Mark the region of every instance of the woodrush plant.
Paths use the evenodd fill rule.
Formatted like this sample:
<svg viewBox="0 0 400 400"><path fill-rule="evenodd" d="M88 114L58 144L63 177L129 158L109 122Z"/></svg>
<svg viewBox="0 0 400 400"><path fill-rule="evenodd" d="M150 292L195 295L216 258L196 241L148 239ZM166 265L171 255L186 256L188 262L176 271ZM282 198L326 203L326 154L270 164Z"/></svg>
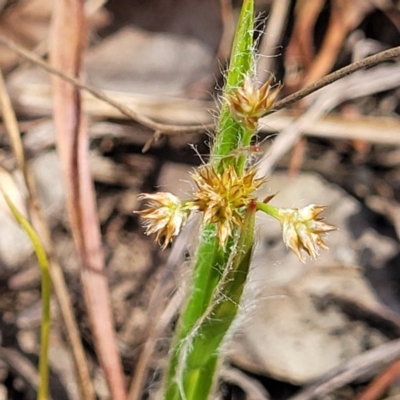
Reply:
<svg viewBox="0 0 400 400"><path fill-rule="evenodd" d="M192 212L202 212L202 218L199 245L193 261L192 279L184 308L180 315L172 345L168 370L165 378L163 395L165 400L206 400L213 389L221 344L238 312L250 265L254 240L255 211L262 211L277 219L281 224L284 243L305 263L305 253L313 258L317 257L319 248L328 248L321 237L336 227L324 223L320 215L325 206L311 205L301 209L281 209L268 204L273 195L259 202L254 192L265 182L265 178L256 178L256 170L252 163L251 152L247 152L256 133L259 118L272 110L281 86L272 87L273 77L260 86L255 83L255 55L253 39L254 5L253 0L244 0L234 41L217 129L209 163L201 166L191 174L197 188L188 200L182 200L170 193L141 194L140 199L149 201L148 208L138 212L143 218L147 236L155 233L157 241L164 250L182 228Z"/></svg>

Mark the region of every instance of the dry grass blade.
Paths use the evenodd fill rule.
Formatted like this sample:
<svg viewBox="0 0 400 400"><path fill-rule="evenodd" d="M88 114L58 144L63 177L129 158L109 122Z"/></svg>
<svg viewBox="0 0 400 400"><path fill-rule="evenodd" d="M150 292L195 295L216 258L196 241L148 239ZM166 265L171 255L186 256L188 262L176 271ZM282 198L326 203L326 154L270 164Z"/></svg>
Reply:
<svg viewBox="0 0 400 400"><path fill-rule="evenodd" d="M298 91L275 103L273 111L277 111L286 107L331 84L353 73L363 69L370 68L381 63L400 57L400 46L389 49L348 65L326 76Z"/></svg>
<svg viewBox="0 0 400 400"><path fill-rule="evenodd" d="M232 4L230 0L220 0L220 7L222 27L223 27L222 33L217 54L219 60L228 60L230 52L233 38L235 30L235 24L233 16Z"/></svg>
<svg viewBox="0 0 400 400"><path fill-rule="evenodd" d="M173 296L163 310L160 309L163 304L157 303L157 309L153 308L148 308L153 312L156 317L147 330L148 337L141 352L134 372L131 386L128 395L128 400L140 400L142 396L142 392L152 356L158 340L162 335L168 325L176 314L183 301L186 287L180 287L178 291ZM158 297L158 293L162 293L162 288L159 283L153 297Z"/></svg>
<svg viewBox="0 0 400 400"><path fill-rule="evenodd" d="M36 369L34 365L32 365L31 361L15 349L0 347L0 360L4 362L12 371L23 379L33 390L37 391L39 381L39 377Z"/></svg>
<svg viewBox="0 0 400 400"><path fill-rule="evenodd" d="M350 75L325 88L314 95L313 102L303 114L291 125L281 132L279 136L274 142L273 146L267 156L264 156L259 168L259 172L260 176L270 175L276 164L286 152L290 150L300 137L302 133L308 126L344 101L380 92L398 87L400 80L400 72L398 64L390 64L386 65L382 65L376 68L363 71L359 71L355 74ZM390 49L396 50L396 54L400 48Z"/></svg>
<svg viewBox="0 0 400 400"><path fill-rule="evenodd" d="M250 377L247 373L243 372L236 368L230 367L226 367L221 369L220 377L225 381L233 384L239 387L246 393L246 397L250 400L271 400L271 397L262 384L257 379Z"/></svg>
<svg viewBox="0 0 400 400"><path fill-rule="evenodd" d="M145 148L147 149L163 135L172 135L186 133L188 134L201 133L215 129L215 124L182 126L169 125L157 123L112 99L101 91L91 86L84 83L76 77L50 65L43 60L34 53L22 47L10 39L0 35L0 43L4 45L25 59L39 66L51 74L59 77L68 82L76 87L86 91L95 97L107 103L118 110L124 115L155 131L153 136L146 145ZM395 47L353 63L324 77L313 83L278 101L275 105L271 113L282 109L296 102L344 77L362 69L368 68L400 56L400 47Z"/></svg>
<svg viewBox="0 0 400 400"><path fill-rule="evenodd" d="M143 389L152 361L153 353L159 339L165 335L165 330L180 308L187 289L185 282L181 284L176 292L170 297L172 288L175 288L174 279L174 275L177 270L177 266L181 264L181 256L186 250L187 244L190 239L187 232L193 232L198 224L200 219L195 216L191 216L184 231L179 235L174 243L166 264L151 297L147 313L154 316L147 326L145 333L146 341L143 346L137 360L128 395L128 400L141 400Z"/></svg>
<svg viewBox="0 0 400 400"><path fill-rule="evenodd" d="M90 377L88 368L76 321L73 312L72 304L62 270L55 256L49 228L37 202L36 185L30 170L28 168L26 162L17 120L9 97L6 88L3 76L0 70L0 102L3 118L12 149L17 161L17 165L23 174L28 194L28 208L32 223L36 230L45 248L49 261L51 278L60 307L62 316L65 324L77 372L80 391L83 399L88 400L94 398L94 392Z"/></svg>
<svg viewBox="0 0 400 400"><path fill-rule="evenodd" d="M328 73L338 58L339 53L345 39L375 7L374 2L361 0L349 2L341 0L333 0L331 7L331 14L329 23L319 52L312 61L304 76L303 85L307 85L315 81Z"/></svg>
<svg viewBox="0 0 400 400"><path fill-rule="evenodd" d="M270 71L274 71L274 62L279 43L286 25L290 7L290 0L273 0L271 8L271 13L268 18L268 22L266 26L265 32L262 36L260 44L259 52L261 56L257 64L257 77L260 82L265 82L271 73Z"/></svg>
<svg viewBox="0 0 400 400"><path fill-rule="evenodd" d="M352 118L348 118L335 114L329 114L317 119L312 123L306 126L303 134L307 136L336 139L355 140L362 140L372 143L393 145L397 146L400 145L400 138L399 134L400 128L400 119L393 117L359 116ZM274 115L273 120L268 118L264 121L261 121L261 127L260 132L276 134L277 132L281 132L294 124L298 117L295 113L280 111Z"/></svg>
<svg viewBox="0 0 400 400"><path fill-rule="evenodd" d="M381 398L385 393L388 389L391 384L397 379L400 373L400 360L396 360L375 378L358 396L355 400L377 400Z"/></svg>
<svg viewBox="0 0 400 400"><path fill-rule="evenodd" d="M308 400L324 398L335 390L357 380L364 379L368 379L378 371L387 366L395 360L399 358L400 354L400 340L399 339L386 343L382 345L357 356L351 360L339 366L326 374L317 381L305 388L288 400Z"/></svg>
<svg viewBox="0 0 400 400"><path fill-rule="evenodd" d="M82 109L81 93L78 88L57 77L53 77L54 101L54 117L56 129L57 144L62 166L67 195L67 208L73 236L81 264L81 276L85 301L93 333L96 350L110 388L111 398L121 400L126 399L125 383L120 358L117 351L112 313L110 305L110 295L106 276L99 224L96 208L95 193L90 171L87 141L87 125ZM80 76L82 55L86 41L86 29L84 9L84 2L79 0L71 1L63 0L54 3L54 9L50 49L50 59L53 66L73 76Z"/></svg>
<svg viewBox="0 0 400 400"><path fill-rule="evenodd" d="M10 39L0 35L0 43L6 46L10 49L18 54L25 59L39 66L51 74L59 77L68 82L76 87L86 91L96 98L101 100L107 103L129 118L136 121L144 126L156 131L160 131L164 134L199 133L214 128L214 124L206 125L190 125L186 126L180 125L172 125L157 123L132 109L127 107L111 98L101 91L83 82L79 79L65 71L59 69L49 64L36 55L35 53L24 48Z"/></svg>

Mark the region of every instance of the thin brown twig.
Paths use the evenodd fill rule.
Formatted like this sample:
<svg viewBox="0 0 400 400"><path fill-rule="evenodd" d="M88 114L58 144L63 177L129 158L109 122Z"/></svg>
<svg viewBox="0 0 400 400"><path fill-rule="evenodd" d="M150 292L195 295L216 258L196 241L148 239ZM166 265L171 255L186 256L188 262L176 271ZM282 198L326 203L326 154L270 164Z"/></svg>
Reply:
<svg viewBox="0 0 400 400"><path fill-rule="evenodd" d="M380 399L392 384L400 375L400 360L398 359L391 364L382 372L376 377L372 381L357 397L356 400L375 400Z"/></svg>
<svg viewBox="0 0 400 400"><path fill-rule="evenodd" d="M279 101L274 105L274 109L270 112L265 114L264 116L284 108L300 100L322 88L329 85L338 80L344 77L362 69L369 68L381 63L395 58L400 57L400 46L383 51L371 56L348 65L322 78L302 89L290 95Z"/></svg>
<svg viewBox="0 0 400 400"><path fill-rule="evenodd" d="M317 96L302 114L283 130L274 141L273 146L263 158L258 165L258 173L261 177L270 175L278 160L287 152L288 152L301 136L302 131L315 122L315 120L326 114L344 101L347 101L397 87L400 79L400 69L398 63L386 63L373 68L354 74L347 76L324 88L315 95ZM272 119L279 119L279 117L273 117Z"/></svg>
<svg viewBox="0 0 400 400"><path fill-rule="evenodd" d="M19 351L12 348L0 347L0 360L7 364L8 368L12 370L16 374L23 379L25 383L29 385L32 389L36 391L38 387L39 383L39 376L37 371L35 367L28 358Z"/></svg>
<svg viewBox="0 0 400 400"><path fill-rule="evenodd" d="M253 400L271 400L271 397L267 391L258 379L250 377L247 373L243 372L237 368L233 367L222 367L219 374L219 378L226 382L233 384L241 388L246 394L246 398Z"/></svg>
<svg viewBox="0 0 400 400"><path fill-rule="evenodd" d="M18 167L22 173L27 190L27 201L30 219L33 225L42 241L49 260L51 279L54 286L57 299L60 307L61 313L66 329L73 356L78 377L78 383L82 399L89 400L94 399L94 391L90 376L87 362L80 337L78 326L73 311L72 302L70 298L62 269L56 257L49 227L47 222L38 203L36 184L33 175L26 162L23 146L16 116L12 106L10 98L8 94L2 72L0 71L0 104L1 112L10 142Z"/></svg>
<svg viewBox="0 0 400 400"><path fill-rule="evenodd" d="M315 382L304 388L288 399L291 400L309 400L325 398L328 394L341 387L352 382L362 379L369 379L378 371L387 366L395 360L399 358L400 354L400 338L374 348L356 356L350 360L329 371Z"/></svg>
<svg viewBox="0 0 400 400"><path fill-rule="evenodd" d="M78 79L54 68L34 53L17 44L10 39L0 35L0 43L4 45L21 56L44 69L51 74L56 75L79 88L88 92L97 98L109 104L117 109L124 115L155 131L158 138L162 132L162 135L170 135L186 133L188 134L203 133L214 129L216 124L195 125L183 126L158 123L121 104L97 89L82 82ZM369 68L381 63L395 58L400 57L400 46L387 50L353 63L334 72L324 77L304 88L286 97L275 104L274 109L264 115L265 116L288 106L300 100L326 86L344 77L362 69Z"/></svg>
<svg viewBox="0 0 400 400"><path fill-rule="evenodd" d="M156 130L153 134L151 138L146 142L142 149L142 153L146 153L151 147L151 146L161 138L162 134L162 132L158 130Z"/></svg>
<svg viewBox="0 0 400 400"><path fill-rule="evenodd" d="M172 289L171 284L174 288L174 277L177 272L177 268L180 264L181 256L187 247L187 244L190 239L190 234L199 221L198 216L192 215L189 219L185 229L175 242L171 252L161 274L151 297L147 311L148 315L154 316L148 323L145 333L146 340L138 356L128 396L128 400L137 400L141 399L145 380L148 376L149 368L157 342L165 333L166 327L170 325L172 319L179 309L184 298L187 289L185 281L178 287L176 292L172 295ZM193 246L195 246L192 239L191 241Z"/></svg>
<svg viewBox="0 0 400 400"><path fill-rule="evenodd" d="M65 73L55 68L32 52L19 45L10 39L0 35L0 43L8 47L8 48L29 61L39 66L51 74L59 77L78 88L86 91L96 98L105 102L117 109L124 115L130 119L134 120L146 127L155 131L160 131L164 134L197 133L202 133L207 130L211 129L215 126L214 124L204 125L189 125L187 126L173 125L158 123L130 108L126 107L113 99L100 90L97 89L90 85L84 83L76 77Z"/></svg>

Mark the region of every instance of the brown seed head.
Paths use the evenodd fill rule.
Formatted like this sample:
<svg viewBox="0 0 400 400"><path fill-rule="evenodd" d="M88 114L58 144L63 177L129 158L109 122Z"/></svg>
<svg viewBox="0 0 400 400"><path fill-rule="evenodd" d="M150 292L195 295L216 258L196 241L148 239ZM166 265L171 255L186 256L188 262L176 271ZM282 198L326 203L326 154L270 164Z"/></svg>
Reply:
<svg viewBox="0 0 400 400"><path fill-rule="evenodd" d="M268 111L271 109L282 87L281 85L273 89L270 87L273 79L272 75L261 87L257 87L254 83L250 75L246 75L242 87L231 92L226 98L231 114L239 123L244 125L246 129L255 130L257 126L258 119Z"/></svg>

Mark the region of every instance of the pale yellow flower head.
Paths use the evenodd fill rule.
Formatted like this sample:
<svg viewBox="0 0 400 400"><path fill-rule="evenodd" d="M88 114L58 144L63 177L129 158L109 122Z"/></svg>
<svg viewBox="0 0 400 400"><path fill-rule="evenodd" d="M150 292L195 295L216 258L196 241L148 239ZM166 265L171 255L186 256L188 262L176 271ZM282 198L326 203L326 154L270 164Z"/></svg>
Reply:
<svg viewBox="0 0 400 400"><path fill-rule="evenodd" d="M273 89L272 89L271 84L273 79L272 75L261 87L256 86L251 76L246 74L242 87L231 92L225 97L228 104L231 114L236 120L246 128L253 131L257 128L257 123L259 118L271 109L281 89L280 85Z"/></svg>
<svg viewBox="0 0 400 400"><path fill-rule="evenodd" d="M319 248L327 250L328 248L324 242L322 236L326 233L337 229L336 227L325 223L319 215L327 207L312 204L308 206L300 209L277 209L276 218L281 222L284 243L295 253L302 262L305 262L304 251L311 257L315 259L318 255Z"/></svg>
<svg viewBox="0 0 400 400"><path fill-rule="evenodd" d="M145 234L148 235L156 233L156 240L164 250L172 240L174 236L177 236L186 222L191 210L190 202L182 202L179 198L170 193L162 192L153 194L141 194L138 198L141 200L151 200L146 210L135 212L141 215L144 221L143 225L146 229Z"/></svg>

